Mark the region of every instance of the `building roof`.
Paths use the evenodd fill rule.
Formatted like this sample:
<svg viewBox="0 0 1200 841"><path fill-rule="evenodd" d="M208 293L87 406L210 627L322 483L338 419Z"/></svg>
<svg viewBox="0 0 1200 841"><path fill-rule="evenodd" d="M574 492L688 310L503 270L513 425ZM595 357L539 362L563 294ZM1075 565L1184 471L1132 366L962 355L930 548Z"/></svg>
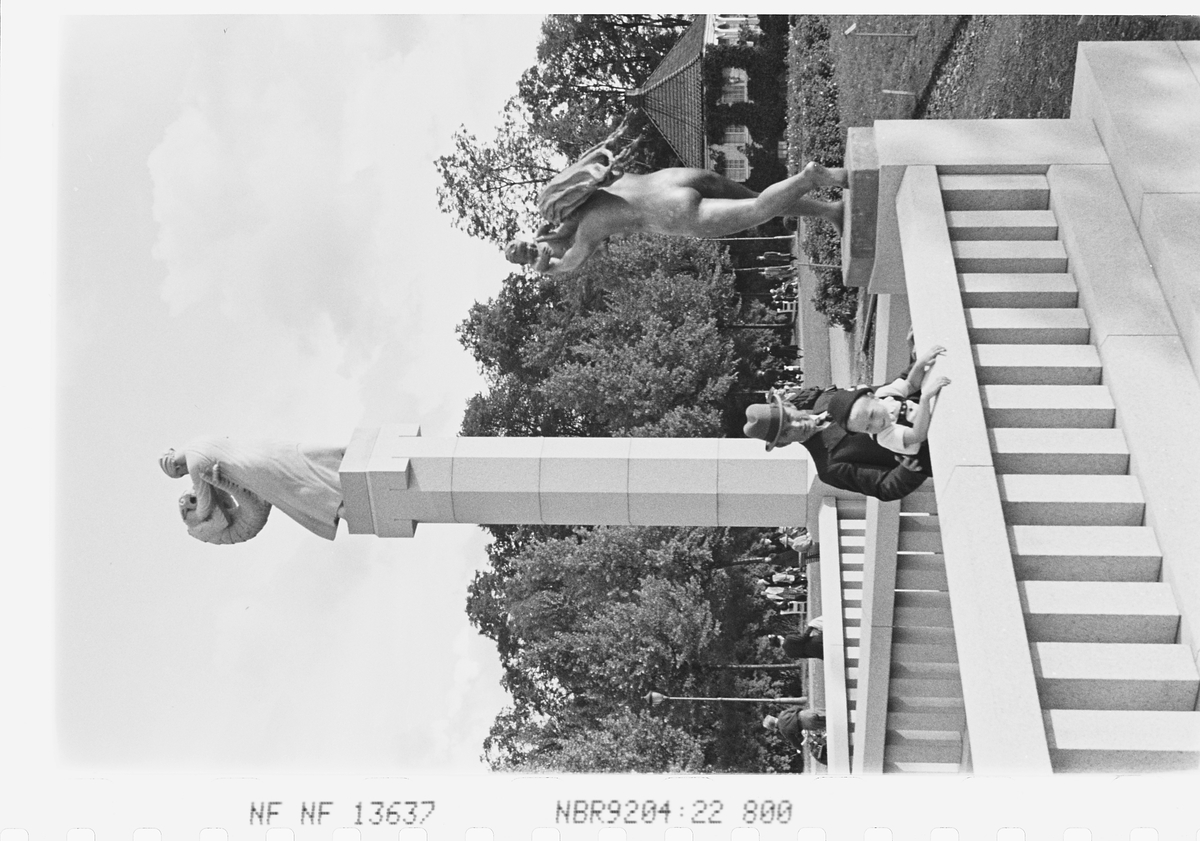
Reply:
<svg viewBox="0 0 1200 841"><path fill-rule="evenodd" d="M641 87L630 93L629 102L643 111L651 122L687 166L706 168L707 150L704 127L704 107L702 77L702 60L706 39L708 16L699 14Z"/></svg>

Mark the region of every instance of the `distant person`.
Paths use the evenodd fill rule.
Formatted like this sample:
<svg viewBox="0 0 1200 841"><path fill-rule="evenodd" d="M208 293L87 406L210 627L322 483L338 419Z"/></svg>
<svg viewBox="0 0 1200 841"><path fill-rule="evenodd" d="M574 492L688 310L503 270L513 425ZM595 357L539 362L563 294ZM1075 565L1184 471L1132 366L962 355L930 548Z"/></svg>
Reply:
<svg viewBox="0 0 1200 841"><path fill-rule="evenodd" d="M771 266L765 267L760 270L767 280L781 280L788 281L793 279L796 274L796 268L792 265L782 265L778 266ZM789 287L794 285L794 281L784 285ZM783 291L789 291L794 293L795 289L786 289Z"/></svg>
<svg viewBox="0 0 1200 841"><path fill-rule="evenodd" d="M790 572L774 572L766 580L769 585L774 586L781 586L785 587L794 585L802 587L806 585L806 578L803 574L799 574Z"/></svg>
<svg viewBox="0 0 1200 841"><path fill-rule="evenodd" d="M291 442L235 440L229 438L207 437L194 440L178 452L171 448L158 459L161 470L172 479L190 476L194 487L178 501L181 517L190 535L204 542L219 544L241 543L259 534L274 506L315 534L332 541L335 537L343 503L339 471L346 447L311 446Z"/></svg>
<svg viewBox="0 0 1200 841"><path fill-rule="evenodd" d="M799 634L777 635L768 635L767 640L771 647L781 648L785 656L794 659L823 659L823 629L810 624Z"/></svg>
<svg viewBox="0 0 1200 841"><path fill-rule="evenodd" d="M800 567L803 561L815 559L813 549L815 545L805 526L794 529L780 529L776 535L761 538L751 546L750 552L769 552L764 556L757 556L756 560L776 566L785 567Z"/></svg>
<svg viewBox="0 0 1200 841"><path fill-rule="evenodd" d="M756 590L764 597L779 606L795 601L804 600L807 596L807 586L796 587L774 586L764 579L758 579L756 583Z"/></svg>
<svg viewBox="0 0 1200 841"><path fill-rule="evenodd" d="M818 477L829 486L860 493L886 501L899 499L916 490L930 474L916 456L903 456L887 450L865 433L852 433L832 423L828 410L831 402L842 390L835 387L823 388L789 389L784 393L773 389L769 394L769 403L747 406L744 435L765 441L767 450L800 442L808 450Z"/></svg>
<svg viewBox="0 0 1200 841"><path fill-rule="evenodd" d="M762 224L778 216L809 216L827 220L842 232L843 202L827 202L805 197L813 190L824 187L848 187L847 170L808 163L800 173L775 184L758 193L711 170L692 168L668 168L645 174L620 173L615 179L604 181L585 200L559 220L543 225L534 236L520 237L506 244L504 252L509 262L529 266L541 274L554 275L577 270L610 237L622 234L647 233L671 236L711 238L722 237Z"/></svg>
<svg viewBox="0 0 1200 841"><path fill-rule="evenodd" d="M803 749L805 731L824 731L826 727L826 718L824 710L794 706L786 709L777 716L768 715L763 718L763 727L780 735L798 751Z"/></svg>
<svg viewBox="0 0 1200 841"><path fill-rule="evenodd" d="M869 434L881 446L900 455L921 456L928 473L927 437L933 410L933 401L950 380L942 375L926 382L926 374L938 357L946 352L939 344L918 358L906 376L879 388L860 387L851 391L840 391L829 403L829 413L833 422L850 432ZM920 391L919 403L907 398Z"/></svg>

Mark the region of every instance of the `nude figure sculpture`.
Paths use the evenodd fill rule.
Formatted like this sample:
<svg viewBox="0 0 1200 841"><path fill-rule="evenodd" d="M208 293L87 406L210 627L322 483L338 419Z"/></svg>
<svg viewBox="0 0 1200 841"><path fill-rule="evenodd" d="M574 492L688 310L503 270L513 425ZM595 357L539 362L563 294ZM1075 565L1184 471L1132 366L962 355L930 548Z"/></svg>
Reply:
<svg viewBox="0 0 1200 841"><path fill-rule="evenodd" d="M777 216L806 216L827 219L841 233L844 203L805 198L809 192L822 187L848 187L847 170L840 168L827 168L814 162L807 164L801 172L758 193L715 172L693 168L667 168L647 174L618 173L616 177L599 187L561 222L544 224L534 236L517 238L506 245L505 255L509 262L530 266L537 272L550 275L573 271L581 266L596 249L610 237L618 234L641 233L708 238L723 237L763 223Z"/></svg>

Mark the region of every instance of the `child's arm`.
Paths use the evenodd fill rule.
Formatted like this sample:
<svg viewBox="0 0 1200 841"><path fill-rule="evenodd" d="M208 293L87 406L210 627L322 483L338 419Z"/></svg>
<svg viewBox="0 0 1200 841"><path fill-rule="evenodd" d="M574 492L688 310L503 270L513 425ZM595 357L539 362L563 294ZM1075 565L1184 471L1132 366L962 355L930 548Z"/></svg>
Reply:
<svg viewBox="0 0 1200 841"><path fill-rule="evenodd" d="M943 387L950 384L950 379L941 375L926 385L922 392L918 407L911 420L912 428L903 428L903 441L906 446L922 443L927 440L928 431L933 409L932 404L933 400Z"/></svg>
<svg viewBox="0 0 1200 841"><path fill-rule="evenodd" d="M937 357L945 353L946 349L940 345L936 345L917 359L912 366L906 378L910 389L909 395L920 391L925 375Z"/></svg>

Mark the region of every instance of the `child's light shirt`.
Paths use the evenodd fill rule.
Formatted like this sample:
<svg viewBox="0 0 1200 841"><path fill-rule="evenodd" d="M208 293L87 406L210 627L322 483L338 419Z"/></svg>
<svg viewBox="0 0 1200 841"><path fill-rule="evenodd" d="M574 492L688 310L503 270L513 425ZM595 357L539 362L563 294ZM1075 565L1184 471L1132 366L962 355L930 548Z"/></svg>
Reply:
<svg viewBox="0 0 1200 841"><path fill-rule="evenodd" d="M904 444L904 429L911 426L911 419L918 407L916 403L907 398L912 390L906 378L899 378L891 383L876 390L874 396L883 402L890 416L891 423L881 431L873 436L878 444L888 450L903 455L916 455L920 449L920 443Z"/></svg>

